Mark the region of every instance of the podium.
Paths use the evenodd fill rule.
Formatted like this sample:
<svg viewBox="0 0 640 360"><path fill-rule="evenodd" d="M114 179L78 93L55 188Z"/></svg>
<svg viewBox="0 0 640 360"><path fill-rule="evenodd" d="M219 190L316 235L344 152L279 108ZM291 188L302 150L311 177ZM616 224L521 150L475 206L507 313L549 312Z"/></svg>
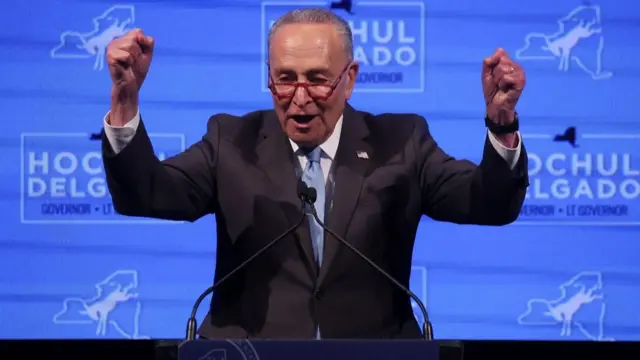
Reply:
<svg viewBox="0 0 640 360"><path fill-rule="evenodd" d="M444 360L462 360L462 343L454 341L394 340L275 340L229 339L227 340L202 340L184 341L179 343L169 342L163 344L157 343L155 360L302 360L348 360L361 359Z"/></svg>
<svg viewBox="0 0 640 360"><path fill-rule="evenodd" d="M562 341L492 341L483 340L448 341L438 340L429 342L420 340L308 340L295 341L273 340L197 340L190 342L179 339L166 340L0 340L0 360L46 359L83 360L103 359L124 360L177 360L181 359L212 360L270 360L275 353L277 360L311 360L315 359L332 360L346 359L351 360L371 359L378 360L436 360L503 360L523 359L568 360L572 359L589 360L600 360L635 359L640 351L640 342L621 341L609 342Z"/></svg>
<svg viewBox="0 0 640 360"><path fill-rule="evenodd" d="M187 341L182 339L152 340L0 340L0 360L35 359L56 359L73 360L77 359L152 360L306 360L357 360L364 359L387 360L462 360L463 341L387 340L272 340L252 339L200 340ZM483 357L477 360L486 360L492 357Z"/></svg>

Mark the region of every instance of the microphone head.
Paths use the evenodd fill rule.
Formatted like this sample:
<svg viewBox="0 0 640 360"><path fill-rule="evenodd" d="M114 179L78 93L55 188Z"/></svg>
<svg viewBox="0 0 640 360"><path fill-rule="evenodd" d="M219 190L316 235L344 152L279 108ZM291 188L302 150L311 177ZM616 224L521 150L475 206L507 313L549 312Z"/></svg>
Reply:
<svg viewBox="0 0 640 360"><path fill-rule="evenodd" d="M297 186L297 191L298 197L305 202L308 195L309 188L307 184L304 181L300 180L299 179Z"/></svg>
<svg viewBox="0 0 640 360"><path fill-rule="evenodd" d="M311 204L315 203L315 202L317 198L317 191L314 187L309 187L304 181L300 180L297 185L298 196L302 201L311 203Z"/></svg>
<svg viewBox="0 0 640 360"><path fill-rule="evenodd" d="M315 203L315 202L317 198L317 190L313 187L309 187L307 191L307 198L311 204Z"/></svg>

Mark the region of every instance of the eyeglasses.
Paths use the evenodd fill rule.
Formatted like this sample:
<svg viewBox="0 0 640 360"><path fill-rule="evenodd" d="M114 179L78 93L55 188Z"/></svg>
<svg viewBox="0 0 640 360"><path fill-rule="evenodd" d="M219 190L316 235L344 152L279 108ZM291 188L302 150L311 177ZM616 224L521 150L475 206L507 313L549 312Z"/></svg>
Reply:
<svg viewBox="0 0 640 360"><path fill-rule="evenodd" d="M299 86L300 87L304 88L313 99L322 101L326 100L330 97L337 86L348 69L351 63L348 63L337 78L330 84L325 83L321 84L294 82L275 82L272 77L269 70L269 88L273 95L280 99L280 100L293 98Z"/></svg>

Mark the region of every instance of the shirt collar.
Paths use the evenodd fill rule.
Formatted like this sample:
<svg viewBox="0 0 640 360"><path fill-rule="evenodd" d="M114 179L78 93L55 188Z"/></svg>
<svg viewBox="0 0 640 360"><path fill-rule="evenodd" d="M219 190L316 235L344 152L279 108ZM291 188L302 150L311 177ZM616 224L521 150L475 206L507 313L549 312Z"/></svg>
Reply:
<svg viewBox="0 0 640 360"><path fill-rule="evenodd" d="M336 124L333 132L330 136L324 143L320 144L320 147L323 153L322 157L323 156L330 158L332 160L334 160L336 155L341 133L342 127L343 115L341 115ZM300 155L299 146L289 138L293 150L296 155Z"/></svg>

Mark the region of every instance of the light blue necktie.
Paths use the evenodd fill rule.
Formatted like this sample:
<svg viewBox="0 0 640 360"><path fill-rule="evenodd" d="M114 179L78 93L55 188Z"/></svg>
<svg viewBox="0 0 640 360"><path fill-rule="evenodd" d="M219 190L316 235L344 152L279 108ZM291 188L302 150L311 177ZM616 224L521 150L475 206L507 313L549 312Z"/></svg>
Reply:
<svg viewBox="0 0 640 360"><path fill-rule="evenodd" d="M322 151L318 146L314 150L307 154L307 165L302 175L302 180L310 187L314 187L317 193L317 198L314 205L319 219L324 223L325 207L325 182L323 172L320 161ZM318 267L322 266L322 262L324 243L324 231L311 214L308 214L311 239L315 257Z"/></svg>
<svg viewBox="0 0 640 360"><path fill-rule="evenodd" d="M318 146L314 150L307 154L307 164L301 178L308 186L316 189L317 193L317 197L314 206L320 221L324 222L325 208L325 183L324 176L320 161L322 151ZM324 231L311 214L308 214L309 225L313 249L318 268L322 265L324 242ZM319 327L316 330L316 340L321 338Z"/></svg>

